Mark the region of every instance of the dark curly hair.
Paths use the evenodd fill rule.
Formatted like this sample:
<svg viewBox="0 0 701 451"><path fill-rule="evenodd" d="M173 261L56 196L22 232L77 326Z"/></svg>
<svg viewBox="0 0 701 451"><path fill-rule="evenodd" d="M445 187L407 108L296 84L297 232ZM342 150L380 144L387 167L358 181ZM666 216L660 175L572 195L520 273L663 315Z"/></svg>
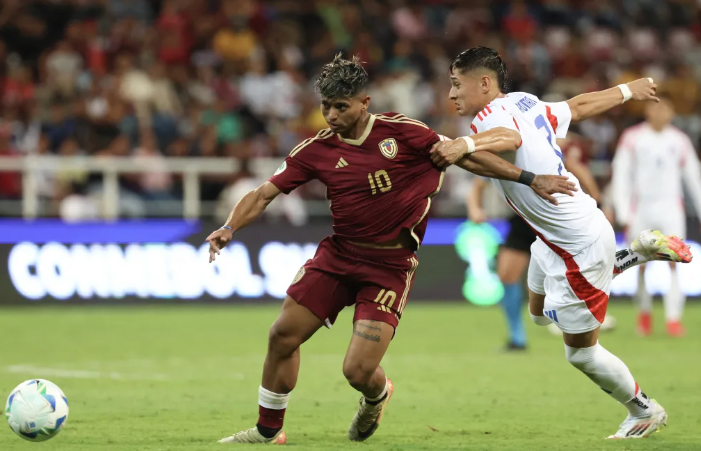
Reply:
<svg viewBox="0 0 701 451"><path fill-rule="evenodd" d="M343 59L340 53L335 56L332 62L324 65L319 76L314 85L315 91L319 93L325 98L333 99L348 98L355 96L368 86L369 76L356 55L350 60Z"/></svg>
<svg viewBox="0 0 701 451"><path fill-rule="evenodd" d="M495 72L497 76L497 80L499 87L502 92L506 92L508 88L507 84L508 78L506 65L499 55L497 51L488 47L477 46L466 50L459 54L452 63L450 67L451 74L455 68L462 73L473 70L483 68L491 70Z"/></svg>

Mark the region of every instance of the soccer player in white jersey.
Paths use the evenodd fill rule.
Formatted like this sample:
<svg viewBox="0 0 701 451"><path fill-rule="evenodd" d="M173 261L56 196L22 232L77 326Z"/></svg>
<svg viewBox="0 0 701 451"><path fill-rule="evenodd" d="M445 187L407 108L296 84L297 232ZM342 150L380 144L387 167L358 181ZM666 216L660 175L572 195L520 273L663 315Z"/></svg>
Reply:
<svg viewBox="0 0 701 451"><path fill-rule="evenodd" d="M673 104L662 95L660 103L650 103L645 110L646 121L625 130L621 137L613 163L613 189L614 205L617 222L625 226L628 233L647 228L655 228L667 234L674 234L682 237L686 236L686 217L684 205L682 181L686 187L697 213L701 215L701 175L697 156L689 137L671 124L674 114ZM670 263L672 270L671 286L664 296L664 304L667 333L672 336L681 336L685 333L681 321L685 298L680 288L677 272L674 263ZM645 288L644 271L640 267L637 297L640 303L640 313L638 319L638 329L641 334L648 335L652 332L651 312L652 308L652 298Z"/></svg>
<svg viewBox="0 0 701 451"><path fill-rule="evenodd" d="M538 325L557 324L563 332L567 360L607 393L626 407L630 414L611 438L629 438L646 437L666 423L667 414L661 405L644 395L625 363L598 344L599 330L605 314L616 260L616 246L613 229L593 200L580 189L573 197L556 195L559 205L548 204L514 183L493 180L496 186L516 213L522 216L539 237L532 246L528 277L529 303L532 318ZM603 91L581 95L565 102L547 103L530 94L519 92L505 94L507 74L505 65L495 50L478 46L461 53L450 67L451 96L461 116L474 116L472 136L437 143L432 150L432 159L439 165L452 164L475 151L489 151L500 155L526 171L567 175L579 186L577 179L565 169L556 139L565 137L569 124L602 113L630 99L657 101L654 84L648 79L642 79ZM690 261L689 249L680 240L651 231L641 235L626 255L621 257L625 267L649 259L651 255L661 253L676 261Z"/></svg>

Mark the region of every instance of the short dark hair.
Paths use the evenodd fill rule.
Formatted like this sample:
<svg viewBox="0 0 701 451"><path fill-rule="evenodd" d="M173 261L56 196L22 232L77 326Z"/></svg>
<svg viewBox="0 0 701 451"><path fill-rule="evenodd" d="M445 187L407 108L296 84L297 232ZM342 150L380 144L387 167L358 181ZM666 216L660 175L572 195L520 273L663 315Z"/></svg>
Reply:
<svg viewBox="0 0 701 451"><path fill-rule="evenodd" d="M349 98L358 94L366 88L369 82L369 78L367 73L357 56L353 56L351 60L343 59L340 53L335 56L332 62L324 65L319 76L314 85L314 89L324 97L332 99Z"/></svg>
<svg viewBox="0 0 701 451"><path fill-rule="evenodd" d="M507 92L507 79L508 75L506 66L496 50L488 47L478 46L466 50L461 53L455 58L450 67L451 74L454 69L458 69L461 73L483 68L496 72L499 89L503 92Z"/></svg>

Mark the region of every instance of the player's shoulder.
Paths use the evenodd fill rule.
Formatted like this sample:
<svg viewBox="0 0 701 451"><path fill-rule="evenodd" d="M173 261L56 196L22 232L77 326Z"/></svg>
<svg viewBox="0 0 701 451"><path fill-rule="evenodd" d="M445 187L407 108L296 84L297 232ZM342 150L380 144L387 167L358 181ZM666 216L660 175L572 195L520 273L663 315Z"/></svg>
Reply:
<svg viewBox="0 0 701 451"><path fill-rule="evenodd" d="M311 150L320 146L328 143L328 139L332 137L334 133L330 128L326 128L321 130L314 136L308 138L299 143L297 146L295 146L289 154L289 158L299 157L307 153Z"/></svg>
<svg viewBox="0 0 701 451"><path fill-rule="evenodd" d="M496 100L508 101L512 102L516 102L525 97L526 98L532 99L536 101L541 101L536 95L530 93L517 91L515 92L510 92L506 94L502 97L495 99Z"/></svg>
<svg viewBox="0 0 701 451"><path fill-rule="evenodd" d="M681 129L671 124L667 128L670 134L671 135L675 138L681 141L685 141L690 140L689 136Z"/></svg>
<svg viewBox="0 0 701 451"><path fill-rule="evenodd" d="M635 125L629 127L625 129L622 133L621 138L633 138L639 136L643 134L649 130L649 126L646 122L642 122Z"/></svg>
<svg viewBox="0 0 701 451"><path fill-rule="evenodd" d="M515 103L512 99L505 97L499 97L493 100L474 116L473 124L482 122L491 117L511 117L511 104Z"/></svg>
<svg viewBox="0 0 701 451"><path fill-rule="evenodd" d="M430 127L421 121L408 117L403 114L394 112L383 112L385 113L375 114L375 118L376 124L388 127L397 130L402 130L407 131L412 129L418 132L430 130Z"/></svg>

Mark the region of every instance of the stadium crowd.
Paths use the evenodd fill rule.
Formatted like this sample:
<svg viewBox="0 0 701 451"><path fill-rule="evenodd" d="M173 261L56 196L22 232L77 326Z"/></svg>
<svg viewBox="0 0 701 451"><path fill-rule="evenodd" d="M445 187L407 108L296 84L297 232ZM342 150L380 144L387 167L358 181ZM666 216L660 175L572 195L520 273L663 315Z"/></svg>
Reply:
<svg viewBox="0 0 701 451"><path fill-rule="evenodd" d="M361 56L371 77L372 111L397 111L421 120L447 136L464 135L469 124L458 119L448 98L447 70L453 56L469 46L486 45L500 50L510 70L510 90L526 90L551 101L651 75L671 98L679 115L674 121L699 145L701 140L701 3L696 0L545 0L541 1L451 0L95 0L1 0L0 19L0 155L40 154L150 157L181 156L251 158L284 156L300 141L325 126L312 85L319 67L340 51ZM621 130L642 118L641 105L631 102L607 115L585 122L574 130L584 137L586 158L610 162ZM158 200L182 198L179 176L154 171L120 178L122 190L140 198ZM44 198L58 200L73 192L85 193L100 187L100 175L78 171L42 177L40 191ZM255 178L245 167L238 175L202 177L202 200L217 200L225 189ZM0 200L21 198L21 175L0 172ZM310 186L302 196L323 198L323 191Z"/></svg>

